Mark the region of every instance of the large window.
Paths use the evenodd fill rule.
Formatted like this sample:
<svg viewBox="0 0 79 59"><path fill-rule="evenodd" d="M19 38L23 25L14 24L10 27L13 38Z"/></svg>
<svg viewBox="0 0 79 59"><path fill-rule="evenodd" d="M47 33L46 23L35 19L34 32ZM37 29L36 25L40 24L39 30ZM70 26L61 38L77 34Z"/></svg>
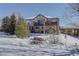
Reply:
<svg viewBox="0 0 79 59"><path fill-rule="evenodd" d="M35 23L39 25L43 25L44 23L44 19L37 19L36 18Z"/></svg>

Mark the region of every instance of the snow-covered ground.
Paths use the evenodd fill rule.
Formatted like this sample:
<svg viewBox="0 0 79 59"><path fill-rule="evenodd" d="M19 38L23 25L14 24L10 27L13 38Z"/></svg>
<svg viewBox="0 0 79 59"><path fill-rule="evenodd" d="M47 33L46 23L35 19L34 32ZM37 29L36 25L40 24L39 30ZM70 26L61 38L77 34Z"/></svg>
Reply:
<svg viewBox="0 0 79 59"><path fill-rule="evenodd" d="M37 34L39 35L35 34L31 34L33 35L28 38L24 39L15 38L17 37L15 36L6 35L4 34L6 33L0 32L0 56L3 55L4 56L8 55L11 56L9 55L14 56L28 56L26 55L31 56L41 56L39 55L44 56L48 55L51 56L57 56L55 55L62 56L68 56L75 55L79 55L79 52L77 51L79 44L79 40L76 38L72 37L68 35L60 34L55 36L46 34L47 35L43 34ZM38 45L34 45L30 44L31 40L30 39L34 37L40 37L44 39L43 44ZM59 41L55 44L52 43L52 42L54 38L57 38L58 40Z"/></svg>

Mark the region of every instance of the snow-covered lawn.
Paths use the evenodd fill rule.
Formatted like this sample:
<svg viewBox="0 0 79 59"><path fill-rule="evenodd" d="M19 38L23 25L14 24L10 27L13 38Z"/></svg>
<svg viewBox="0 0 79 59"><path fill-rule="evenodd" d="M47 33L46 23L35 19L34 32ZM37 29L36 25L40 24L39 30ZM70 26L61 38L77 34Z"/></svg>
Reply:
<svg viewBox="0 0 79 59"><path fill-rule="evenodd" d="M53 35L43 34L35 35L37 34L31 34L33 35L28 38L24 39L15 38L17 37L15 36L9 36L4 34L6 33L1 33L0 31L0 56L3 55L4 56L8 55L15 56L26 56L26 55L30 56L34 55L32 56L39 56L39 55L43 56L46 55L44 56L48 55L53 56L54 54L54 56L58 55L61 56L59 55L66 56L75 55L79 55L79 52L75 50L77 49L75 48L78 48L79 44L79 40L76 38L72 37L68 35L66 35L66 38L64 34L62 34L56 35L58 39L58 43L54 44L51 43L51 42L53 39ZM43 44L38 45L34 45L30 44L31 40L30 39L34 37L40 37L44 39Z"/></svg>

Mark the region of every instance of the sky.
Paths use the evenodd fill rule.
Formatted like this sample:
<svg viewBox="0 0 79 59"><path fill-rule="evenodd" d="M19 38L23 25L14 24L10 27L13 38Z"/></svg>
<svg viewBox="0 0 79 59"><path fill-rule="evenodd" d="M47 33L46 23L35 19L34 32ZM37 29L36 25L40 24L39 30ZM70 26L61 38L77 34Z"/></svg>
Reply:
<svg viewBox="0 0 79 59"><path fill-rule="evenodd" d="M8 4L3 3L2 5L0 2L0 19L1 19L6 16L10 16L13 12L18 11L19 11L21 15L25 18L29 18L29 17L38 15L39 13L43 15L54 17L58 17L60 20L60 25L64 25L64 23L66 22L62 21L61 17L63 16L64 12L66 9L68 5L66 4L61 4L63 3L57 4L59 3L52 3L46 4L42 3L44 4L40 3L41 4L37 3L33 4L35 3L19 3L13 4L15 3L8 3L10 4L6 3Z"/></svg>

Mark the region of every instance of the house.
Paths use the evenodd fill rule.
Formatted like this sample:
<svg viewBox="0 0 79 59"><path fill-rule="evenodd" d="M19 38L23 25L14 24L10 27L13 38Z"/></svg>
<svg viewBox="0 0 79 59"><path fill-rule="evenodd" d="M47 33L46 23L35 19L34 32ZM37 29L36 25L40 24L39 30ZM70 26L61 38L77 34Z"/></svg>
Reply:
<svg viewBox="0 0 79 59"><path fill-rule="evenodd" d="M79 36L79 27L77 27L73 25L68 25L60 28L61 33L67 34L73 36Z"/></svg>
<svg viewBox="0 0 79 59"><path fill-rule="evenodd" d="M38 16L31 17L26 19L27 23L28 22L30 30L32 31L30 32L39 33L53 33L58 34L59 30L59 18L54 18L49 16L45 16L41 14L36 15Z"/></svg>

